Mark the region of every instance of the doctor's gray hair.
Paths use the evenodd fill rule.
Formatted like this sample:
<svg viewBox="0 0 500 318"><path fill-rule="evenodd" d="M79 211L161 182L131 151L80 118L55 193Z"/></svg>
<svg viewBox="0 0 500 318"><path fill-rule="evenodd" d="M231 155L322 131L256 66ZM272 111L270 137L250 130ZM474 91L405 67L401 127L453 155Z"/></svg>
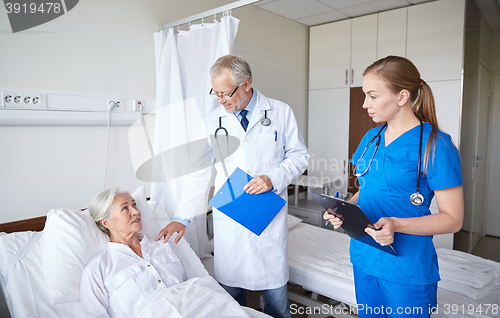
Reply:
<svg viewBox="0 0 500 318"><path fill-rule="evenodd" d="M230 55L226 55L219 58L213 65L210 69L209 73L211 77L214 77L220 75L224 69L228 69L230 72L233 85L238 86L244 83L247 78L251 81L249 82L252 83L252 74L250 66L247 62L240 58L236 56Z"/></svg>
<svg viewBox="0 0 500 318"><path fill-rule="evenodd" d="M94 197L90 203L88 208L88 212L95 222L98 228L107 235L110 236L109 230L101 224L100 220L109 220L111 217L112 209L112 205L116 196L128 192L122 191L118 188L111 188L105 190L99 194Z"/></svg>

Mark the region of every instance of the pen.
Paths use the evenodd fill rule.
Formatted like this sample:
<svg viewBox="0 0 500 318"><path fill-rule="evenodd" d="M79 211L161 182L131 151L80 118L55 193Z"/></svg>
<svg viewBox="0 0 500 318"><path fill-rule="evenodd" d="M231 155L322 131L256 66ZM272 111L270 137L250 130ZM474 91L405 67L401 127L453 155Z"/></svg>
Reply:
<svg viewBox="0 0 500 318"><path fill-rule="evenodd" d="M391 244L387 245L391 248L395 255L399 255L397 253Z"/></svg>
<svg viewBox="0 0 500 318"><path fill-rule="evenodd" d="M275 135L275 143L277 140L277 133L276 129L274 133Z"/></svg>
<svg viewBox="0 0 500 318"><path fill-rule="evenodd" d="M336 192L335 196L333 197L338 198L339 196L339 192ZM326 220L325 225L326 227L328 224L329 220Z"/></svg>

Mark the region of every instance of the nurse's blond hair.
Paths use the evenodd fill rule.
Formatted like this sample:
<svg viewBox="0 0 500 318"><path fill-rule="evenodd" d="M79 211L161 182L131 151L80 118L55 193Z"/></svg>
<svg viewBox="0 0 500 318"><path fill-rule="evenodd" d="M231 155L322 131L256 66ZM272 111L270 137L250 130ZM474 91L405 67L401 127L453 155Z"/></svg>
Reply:
<svg viewBox="0 0 500 318"><path fill-rule="evenodd" d="M421 120L429 123L432 127L425 151L423 171L426 173L428 167L428 163L431 156L431 150L433 158L435 152L437 133L439 129L435 107L435 102L431 88L420 76L419 72L415 65L409 60L405 58L397 56L388 56L375 62L366 69L363 75L371 73L375 74L385 81L388 87L393 93L397 94L403 90L409 91L410 95L410 100L414 114Z"/></svg>

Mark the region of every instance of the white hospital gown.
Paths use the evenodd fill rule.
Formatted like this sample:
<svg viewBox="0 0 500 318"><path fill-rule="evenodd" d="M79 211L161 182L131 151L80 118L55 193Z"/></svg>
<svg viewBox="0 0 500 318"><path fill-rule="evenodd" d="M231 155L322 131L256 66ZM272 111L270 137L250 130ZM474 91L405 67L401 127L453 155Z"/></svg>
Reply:
<svg viewBox="0 0 500 318"><path fill-rule="evenodd" d="M81 307L85 317L134 317L134 313L139 310L155 295L162 290L169 287L185 281L186 275L182 264L179 258L172 249L169 243L158 242L151 240L144 236L141 241L141 246L143 258L139 258L127 245L109 242L109 247L91 260L83 272L80 289Z"/></svg>

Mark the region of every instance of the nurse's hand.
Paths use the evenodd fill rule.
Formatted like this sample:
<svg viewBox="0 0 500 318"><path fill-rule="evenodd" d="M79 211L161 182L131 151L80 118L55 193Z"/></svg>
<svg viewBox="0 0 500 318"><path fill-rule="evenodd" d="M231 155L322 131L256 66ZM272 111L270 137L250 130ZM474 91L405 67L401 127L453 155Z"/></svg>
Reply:
<svg viewBox="0 0 500 318"><path fill-rule="evenodd" d="M167 242L174 232L177 232L178 234L175 240L176 245L182 237L185 232L186 226L181 223L173 221L173 222L169 223L166 227L161 230L155 240L156 241L160 240L162 236L163 237L164 237L163 243Z"/></svg>
<svg viewBox="0 0 500 318"><path fill-rule="evenodd" d="M248 193L251 194L260 194L268 191L272 189L273 187L272 182L268 176L266 175L262 175L256 177L251 180L245 185L243 189Z"/></svg>
<svg viewBox="0 0 500 318"><path fill-rule="evenodd" d="M367 227L365 230L366 233L373 237L376 242L383 246L385 246L394 243L394 221L390 218L385 217L378 220L374 225L375 229Z"/></svg>
<svg viewBox="0 0 500 318"><path fill-rule="evenodd" d="M328 221L333 225L334 229L338 229L343 223L343 220L335 215L334 211L330 209L329 209L324 213L323 218Z"/></svg>

